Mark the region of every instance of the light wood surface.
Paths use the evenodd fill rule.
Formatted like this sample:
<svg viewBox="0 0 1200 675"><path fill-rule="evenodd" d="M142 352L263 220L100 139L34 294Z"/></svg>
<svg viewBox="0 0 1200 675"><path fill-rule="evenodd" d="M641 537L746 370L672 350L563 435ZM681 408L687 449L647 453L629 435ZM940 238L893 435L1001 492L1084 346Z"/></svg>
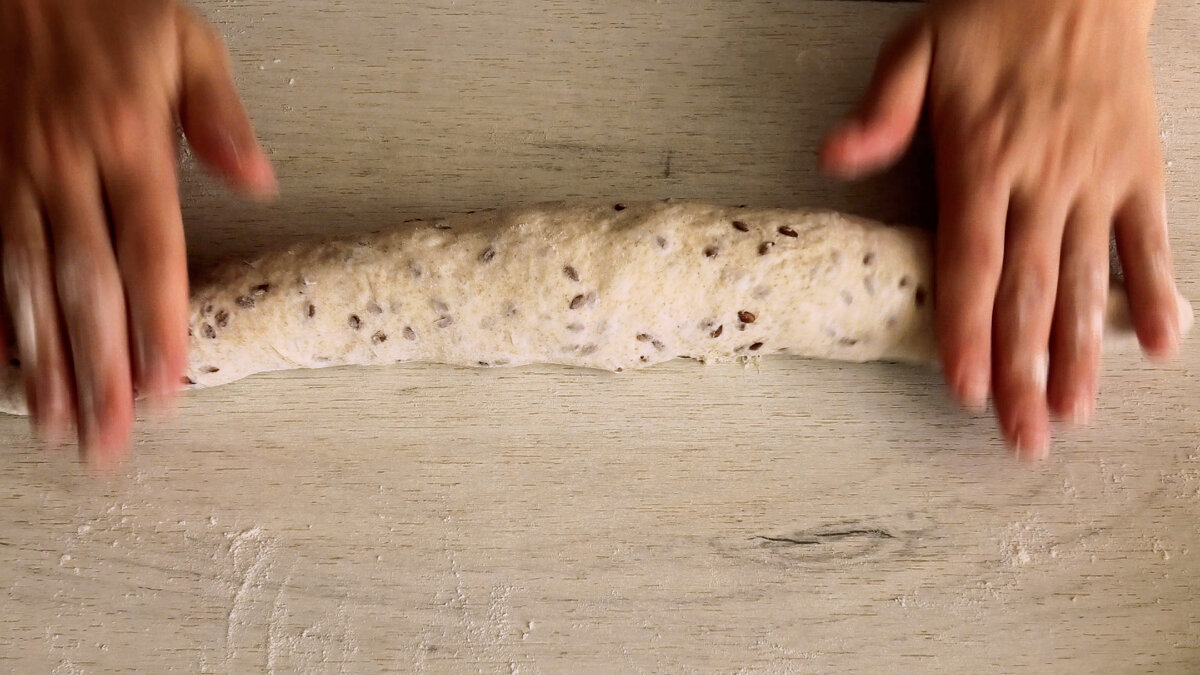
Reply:
<svg viewBox="0 0 1200 675"><path fill-rule="evenodd" d="M756 368L675 363L643 373L616 375L558 368L480 371L424 366L276 374L190 395L175 419L141 425L133 461L112 479L90 477L68 453L44 454L29 440L24 419L0 418L4 466L0 479L0 670L23 673L143 670L198 672L889 672L1182 673L1200 670L1200 420L1200 342L1192 340L1175 363L1152 366L1130 353L1107 360L1097 423L1087 430L1060 429L1052 461L1031 471L1008 457L988 416L964 416L946 399L936 374L907 367L768 360ZM919 160L883 179L845 187L818 177L812 160L819 132L853 102L883 37L911 7L900 3L762 0L331 1L206 0L197 4L226 34L252 112L279 168L286 196L274 207L238 203L188 163L183 190L195 269L304 235L354 232L416 216L546 199L695 197L730 203L828 206L882 218L918 221L928 214L928 169ZM1200 204L1195 176L1200 167L1200 56L1194 39L1200 12L1193 2L1163 0L1153 36L1181 290L1200 299Z"/></svg>

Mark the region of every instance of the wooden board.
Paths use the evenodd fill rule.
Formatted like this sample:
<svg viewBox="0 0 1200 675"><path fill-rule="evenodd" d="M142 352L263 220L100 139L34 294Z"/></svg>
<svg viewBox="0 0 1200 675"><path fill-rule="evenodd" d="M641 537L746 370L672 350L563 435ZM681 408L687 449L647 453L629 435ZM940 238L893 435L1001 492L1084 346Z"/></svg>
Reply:
<svg viewBox="0 0 1200 675"><path fill-rule="evenodd" d="M1175 364L1148 365L1130 353L1107 361L1097 421L1089 430L1059 430L1053 460L1038 470L1023 469L1005 453L989 416L964 416L947 400L936 374L905 367L767 360L757 368L680 363L622 376L557 368L480 371L424 366L276 374L189 396L175 419L141 425L134 460L111 480L91 477L67 454L45 454L29 441L24 419L0 418L6 466L0 477L0 671L351 672L385 670L444 672L1196 672L1200 661L1200 455L1200 347L1194 339ZM279 168L286 197L271 207L238 203L187 162L184 194L194 268L305 236L369 230L413 216L548 199L696 197L731 203L826 206L913 223L929 216L928 168L919 158L885 178L845 187L817 176L813 152L819 136L856 98L883 37L911 7L901 3L759 0L471 1L206 0L197 4L227 35L249 104ZM1200 207L1194 176L1200 168L1199 8L1184 1L1163 1L1153 34L1181 289L1200 299Z"/></svg>

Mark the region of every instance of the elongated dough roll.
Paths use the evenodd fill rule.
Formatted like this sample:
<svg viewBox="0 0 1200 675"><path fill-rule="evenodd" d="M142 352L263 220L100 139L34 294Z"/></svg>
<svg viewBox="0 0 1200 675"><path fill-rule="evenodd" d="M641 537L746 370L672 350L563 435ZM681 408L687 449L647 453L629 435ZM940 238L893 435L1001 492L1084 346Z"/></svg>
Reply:
<svg viewBox="0 0 1200 675"><path fill-rule="evenodd" d="M474 366L552 363L620 371L684 357L713 362L780 354L851 361L886 360L933 364L936 358L932 324L932 254L929 234L830 212L720 207L701 203L669 202L592 205L559 203L477 213L451 219L418 221L355 240L309 244L223 269L208 283L194 288L189 327L191 335L188 387L210 387L265 371L418 361ZM10 366L0 384L0 409L24 412L19 370ZM1107 321L1109 332L1131 334L1124 291L1115 286ZM1188 324L1192 309L1183 301Z"/></svg>

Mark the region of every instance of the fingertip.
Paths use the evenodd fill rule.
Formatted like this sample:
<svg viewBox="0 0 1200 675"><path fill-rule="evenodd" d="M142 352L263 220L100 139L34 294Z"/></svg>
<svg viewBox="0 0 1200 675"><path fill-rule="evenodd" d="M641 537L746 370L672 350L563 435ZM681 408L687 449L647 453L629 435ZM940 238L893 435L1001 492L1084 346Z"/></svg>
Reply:
<svg viewBox="0 0 1200 675"><path fill-rule="evenodd" d="M834 127L826 134L819 152L820 164L823 171L838 178L846 179L853 178L857 173L854 158L854 142L860 127L854 120L845 120Z"/></svg>
<svg viewBox="0 0 1200 675"><path fill-rule="evenodd" d="M992 392L990 336L982 319L978 324L972 324L962 312L956 315L947 315L944 306L937 316L937 327L940 359L946 383L953 398L962 406L973 413L985 410Z"/></svg>
<svg viewBox="0 0 1200 675"><path fill-rule="evenodd" d="M971 374L962 375L953 385L954 394L962 406L973 412L982 412L988 405L988 397L989 389L988 376L976 374L972 371Z"/></svg>
<svg viewBox="0 0 1200 675"><path fill-rule="evenodd" d="M1168 360L1178 355L1181 339L1177 316L1164 312L1158 314L1153 320L1140 322L1136 330L1139 341L1145 354L1152 359L1162 361Z"/></svg>
<svg viewBox="0 0 1200 675"><path fill-rule="evenodd" d="M252 198L267 200L274 198L278 193L278 182L271 162L252 134L232 132L211 121L206 124L192 125L189 134L189 142L203 162L232 188Z"/></svg>
<svg viewBox="0 0 1200 675"><path fill-rule="evenodd" d="M1095 395L1089 391L1076 391L1062 395L1051 395L1050 402L1050 410L1056 417L1074 426L1084 426L1090 423L1095 411Z"/></svg>
<svg viewBox="0 0 1200 675"><path fill-rule="evenodd" d="M1015 428L1005 436L1010 450L1016 455L1019 460L1028 465L1036 465L1048 459L1050 448L1050 441L1048 429L1041 425L1023 424Z"/></svg>
<svg viewBox="0 0 1200 675"><path fill-rule="evenodd" d="M1076 399L1064 416L1065 420L1074 425L1081 426L1089 424L1095 411L1095 405L1094 396L1081 396Z"/></svg>
<svg viewBox="0 0 1200 675"><path fill-rule="evenodd" d="M858 179L885 168L894 162L906 150L911 134L902 129L893 129L882 123L867 123L857 120L848 120L831 131L824 142L821 153L822 168L835 177L847 180Z"/></svg>
<svg viewBox="0 0 1200 675"><path fill-rule="evenodd" d="M985 365L974 364L969 359L949 357L943 359L943 367L947 375L947 384L954 399L962 406L972 412L981 412L986 408L990 393L990 373Z"/></svg>
<svg viewBox="0 0 1200 675"><path fill-rule="evenodd" d="M239 173L240 180L238 186L245 190L248 195L256 199L264 201L274 200L279 194L279 184L271 162L259 148L249 160L245 162Z"/></svg>
<svg viewBox="0 0 1200 675"><path fill-rule="evenodd" d="M42 390L35 394L37 402L36 411L31 405L32 421L35 435L44 447L51 450L59 449L69 440L75 411L71 405L69 393L62 390L51 382L47 382Z"/></svg>
<svg viewBox="0 0 1200 675"><path fill-rule="evenodd" d="M178 408L179 396L183 376L181 374L171 375L175 370L161 367L156 369L154 375L148 379L147 386L143 392L142 401L146 409L154 416L160 418L166 418L174 415Z"/></svg>
<svg viewBox="0 0 1200 675"><path fill-rule="evenodd" d="M79 433L80 451L90 466L106 470L118 466L128 455L132 438L134 418L133 391L128 378L117 378L92 391L90 401L87 396L81 397L82 412L79 423Z"/></svg>

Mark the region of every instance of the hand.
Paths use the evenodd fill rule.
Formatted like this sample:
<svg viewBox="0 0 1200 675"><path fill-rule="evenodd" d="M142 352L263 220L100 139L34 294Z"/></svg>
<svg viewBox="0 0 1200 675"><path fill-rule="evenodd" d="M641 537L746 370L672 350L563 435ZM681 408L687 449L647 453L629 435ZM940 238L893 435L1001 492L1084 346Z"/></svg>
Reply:
<svg viewBox="0 0 1200 675"><path fill-rule="evenodd" d="M5 0L0 3L0 137L0 259L4 295L13 335L0 340L0 350L17 349L0 357L20 359L32 421L42 437L52 444L63 441L76 422L82 451L94 459L111 463L125 451L131 434L135 392L169 404L176 395L186 368L188 292L184 238L176 180L175 129L177 117L197 155L234 184L259 195L274 193L275 184L270 164L261 150L232 83L227 57L218 37L198 16L171 0Z"/></svg>
<svg viewBox="0 0 1200 675"><path fill-rule="evenodd" d="M843 177L856 177L889 166L908 146L921 113L927 114L934 144L939 206L935 306L940 352L947 383L964 405L981 408L992 394L1003 434L1026 459L1041 459L1049 449L1049 412L1084 423L1094 410L1104 308L1109 280L1108 237L1115 232L1139 340L1149 355L1166 356L1177 350L1180 328L1165 218L1164 177L1146 43L1153 10L1152 0L933 0L882 51L871 87L859 110L828 136L821 153L824 168Z"/></svg>

